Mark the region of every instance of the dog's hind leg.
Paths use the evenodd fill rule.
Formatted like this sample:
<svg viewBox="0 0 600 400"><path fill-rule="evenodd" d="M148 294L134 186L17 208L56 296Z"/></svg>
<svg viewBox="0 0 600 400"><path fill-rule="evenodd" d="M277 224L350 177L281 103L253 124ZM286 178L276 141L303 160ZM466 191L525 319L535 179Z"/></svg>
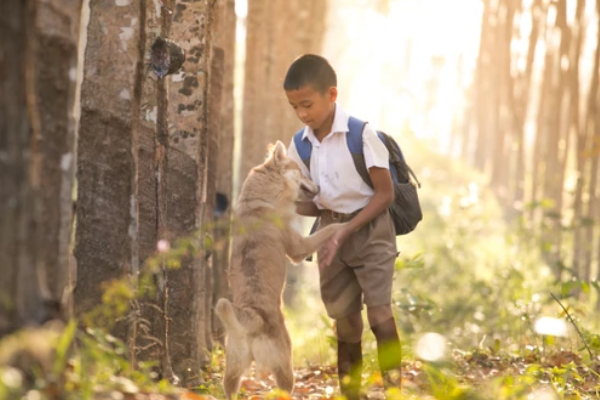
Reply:
<svg viewBox="0 0 600 400"><path fill-rule="evenodd" d="M235 400L240 387L241 378L244 372L249 368L252 361L251 355L244 338L229 336L226 348L226 364L223 385L227 399L231 400Z"/></svg>
<svg viewBox="0 0 600 400"><path fill-rule="evenodd" d="M283 365L276 367L273 371L277 385L279 388L284 390L291 394L294 386L294 380L293 369L291 363L288 365Z"/></svg>
<svg viewBox="0 0 600 400"><path fill-rule="evenodd" d="M226 370L223 383L224 390L227 400L236 400L237 396L240 386L241 377L243 372L236 366L229 366L229 363L226 367Z"/></svg>
<svg viewBox="0 0 600 400"><path fill-rule="evenodd" d="M254 338L251 343L251 347L252 355L258 370L265 370L273 373L278 387L291 393L294 383L292 363L292 351L290 338L284 326L282 326L276 336L272 336L262 335Z"/></svg>
<svg viewBox="0 0 600 400"><path fill-rule="evenodd" d="M291 394L294 386L293 364L292 357L292 346L290 337L286 327L284 325L279 337L273 342L275 348L275 352L280 355L274 359L274 364L272 368L275 378L278 387L286 391Z"/></svg>

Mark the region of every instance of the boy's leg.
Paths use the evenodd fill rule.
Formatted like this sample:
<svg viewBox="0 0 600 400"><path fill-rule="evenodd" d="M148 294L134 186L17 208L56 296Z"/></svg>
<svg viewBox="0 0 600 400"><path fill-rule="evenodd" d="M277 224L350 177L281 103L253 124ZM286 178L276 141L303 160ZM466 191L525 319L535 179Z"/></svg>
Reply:
<svg viewBox="0 0 600 400"><path fill-rule="evenodd" d="M362 350L361 343L363 327L362 316L360 312L355 312L343 318L336 319L337 353L337 357L338 375L341 394L347 397L348 400L358 400L361 385L362 365Z"/></svg>
<svg viewBox="0 0 600 400"><path fill-rule="evenodd" d="M378 358L380 368L383 380L386 387L400 386L401 378L401 345L397 331L396 324L390 304L367 307L368 318L371 329L375 336L377 342Z"/></svg>
<svg viewBox="0 0 600 400"><path fill-rule="evenodd" d="M394 279L395 261L397 255L395 231L389 213L385 212L377 217L367 225L352 238L353 242L346 245L352 250L345 260L353 269L364 296L369 324L377 340L379 364L386 386L390 386L390 378L395 378L396 373L399 377L401 361L401 348L391 307L392 293L392 287ZM392 379L391 380L399 383L399 379Z"/></svg>
<svg viewBox="0 0 600 400"><path fill-rule="evenodd" d="M361 344L363 325L361 312L362 308L362 292L354 271L342 262L340 256L344 251L344 244L330 266L319 271L320 281L321 297L329 316L335 320L335 331L337 339L337 361L339 381L341 393L351 400L358 400L361 381L362 367L362 349ZM335 222L321 217L319 230Z"/></svg>

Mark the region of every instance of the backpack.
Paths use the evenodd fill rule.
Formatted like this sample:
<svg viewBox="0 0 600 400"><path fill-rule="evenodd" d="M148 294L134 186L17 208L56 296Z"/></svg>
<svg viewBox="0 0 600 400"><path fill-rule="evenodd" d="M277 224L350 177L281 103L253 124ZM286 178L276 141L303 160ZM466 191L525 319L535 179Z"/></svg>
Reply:
<svg viewBox="0 0 600 400"><path fill-rule="evenodd" d="M381 131L377 131L378 136L389 151L389 169L392 177L395 195L394 202L388 207L394 224L396 235L403 235L413 231L422 218L422 213L417 192L417 185L420 189L421 184L412 170L408 165L399 146L393 138ZM373 187L364 159L362 137L364 128L367 123L350 116L348 123L349 130L346 135L347 143L357 171L367 185ZM310 161L312 150L312 144L307 138L303 141L303 128L294 135L294 142L299 155L303 162L310 171ZM414 183L410 177L414 178Z"/></svg>

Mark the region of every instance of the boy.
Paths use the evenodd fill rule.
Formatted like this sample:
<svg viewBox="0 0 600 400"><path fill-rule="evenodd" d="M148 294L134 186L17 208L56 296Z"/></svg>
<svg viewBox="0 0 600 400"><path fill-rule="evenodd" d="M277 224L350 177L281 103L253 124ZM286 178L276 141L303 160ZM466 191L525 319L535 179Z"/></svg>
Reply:
<svg viewBox="0 0 600 400"><path fill-rule="evenodd" d="M388 150L368 123L363 130L364 159L373 185L373 189L363 181L356 169L345 138L349 116L337 103L337 80L335 72L326 59L318 55L306 54L295 60L289 68L283 85L288 99L297 116L305 125L302 140L308 140L312 146L309 170L302 161L292 139L287 155L298 164L304 174L320 186L320 193L310 202L297 203L297 212L302 215L320 217L319 229L334 222L348 222L347 228L334 235L318 254L321 296L328 314L335 322L338 346L337 351L338 371L341 393L351 400L359 398L362 357L361 341L363 326L361 313L363 300L367 307L368 322L377 340L379 364L384 378L389 380L390 370L400 371L400 344L391 307L391 293L395 259L397 255L394 225L387 209L395 197L389 169Z"/></svg>

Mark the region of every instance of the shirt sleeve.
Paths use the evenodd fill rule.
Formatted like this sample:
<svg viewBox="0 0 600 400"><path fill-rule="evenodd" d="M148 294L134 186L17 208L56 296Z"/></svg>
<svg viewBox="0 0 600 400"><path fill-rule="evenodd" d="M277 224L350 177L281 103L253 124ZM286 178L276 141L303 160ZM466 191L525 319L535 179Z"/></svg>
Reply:
<svg viewBox="0 0 600 400"><path fill-rule="evenodd" d="M287 153L287 157L293 160L300 168L303 174L306 178L311 179L309 170L308 169L304 163L299 155L293 139L292 137L292 140L288 148Z"/></svg>
<svg viewBox="0 0 600 400"><path fill-rule="evenodd" d="M379 138L374 128L369 124L367 124L364 129L363 134L363 150L365 162L367 169L374 167L389 169L389 153L385 145Z"/></svg>

